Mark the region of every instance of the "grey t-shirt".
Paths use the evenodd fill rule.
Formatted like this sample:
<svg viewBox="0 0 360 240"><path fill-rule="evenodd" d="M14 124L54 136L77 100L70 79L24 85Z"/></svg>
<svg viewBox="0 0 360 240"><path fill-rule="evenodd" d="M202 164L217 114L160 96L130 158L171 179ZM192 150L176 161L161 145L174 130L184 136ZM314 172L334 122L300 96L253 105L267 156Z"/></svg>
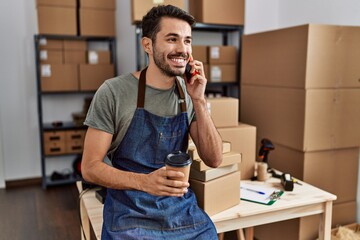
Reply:
<svg viewBox="0 0 360 240"><path fill-rule="evenodd" d="M96 92L89 108L84 124L90 127L104 131L113 135L113 139L107 155L112 159L113 154L123 138L130 124L137 106L138 79L131 74L126 74L105 81ZM166 117L172 117L181 113L178 91L175 83L172 88L166 90L158 89L146 85L145 92L145 100L144 109L156 115ZM184 81L182 78L178 78L186 97L186 101L189 123L195 119L195 114L191 99L187 93Z"/></svg>

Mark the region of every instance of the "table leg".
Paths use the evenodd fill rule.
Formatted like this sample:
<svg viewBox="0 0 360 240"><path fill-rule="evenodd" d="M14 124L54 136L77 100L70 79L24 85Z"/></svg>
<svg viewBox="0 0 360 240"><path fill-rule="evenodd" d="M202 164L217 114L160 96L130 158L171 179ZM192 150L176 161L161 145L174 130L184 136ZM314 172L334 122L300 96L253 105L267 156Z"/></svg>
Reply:
<svg viewBox="0 0 360 240"><path fill-rule="evenodd" d="M236 229L237 240L245 240L244 232L243 229L238 229L237 231Z"/></svg>
<svg viewBox="0 0 360 240"><path fill-rule="evenodd" d="M331 239L331 232L332 214L332 201L328 201L324 203L324 211L321 215L319 227L319 240L324 240Z"/></svg>
<svg viewBox="0 0 360 240"><path fill-rule="evenodd" d="M252 227L248 227L250 228L246 228L245 231L245 239L248 240L253 240L254 236L254 228Z"/></svg>

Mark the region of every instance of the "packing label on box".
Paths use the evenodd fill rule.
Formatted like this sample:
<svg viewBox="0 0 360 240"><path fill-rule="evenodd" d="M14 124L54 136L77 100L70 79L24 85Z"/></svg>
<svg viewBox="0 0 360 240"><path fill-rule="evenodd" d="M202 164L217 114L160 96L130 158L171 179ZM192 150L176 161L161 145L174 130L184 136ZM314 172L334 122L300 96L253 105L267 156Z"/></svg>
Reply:
<svg viewBox="0 0 360 240"><path fill-rule="evenodd" d="M220 57L220 48L218 47L211 47L210 54L210 58L213 59L219 59Z"/></svg>
<svg viewBox="0 0 360 240"><path fill-rule="evenodd" d="M40 38L39 41L39 45L44 46L48 45L47 44L47 39L45 38Z"/></svg>
<svg viewBox="0 0 360 240"><path fill-rule="evenodd" d="M221 73L221 68L218 66L212 66L211 69L211 81L214 82L219 82L221 81L222 71Z"/></svg>
<svg viewBox="0 0 360 240"><path fill-rule="evenodd" d="M41 50L40 53L40 60L43 60L44 61L48 59L48 57L47 50Z"/></svg>
<svg viewBox="0 0 360 240"><path fill-rule="evenodd" d="M89 51L88 54L88 58L89 64L98 64L99 60L98 53L95 51Z"/></svg>
<svg viewBox="0 0 360 240"><path fill-rule="evenodd" d="M49 64L45 64L41 65L41 77L51 77L51 65Z"/></svg>
<svg viewBox="0 0 360 240"><path fill-rule="evenodd" d="M153 4L155 5L156 4L164 4L164 0L153 0Z"/></svg>

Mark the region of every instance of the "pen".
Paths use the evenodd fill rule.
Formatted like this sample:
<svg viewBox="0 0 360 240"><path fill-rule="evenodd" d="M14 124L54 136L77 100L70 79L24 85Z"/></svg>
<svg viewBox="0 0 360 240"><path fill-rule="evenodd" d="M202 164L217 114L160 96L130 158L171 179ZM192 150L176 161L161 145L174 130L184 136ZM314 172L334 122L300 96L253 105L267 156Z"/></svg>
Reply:
<svg viewBox="0 0 360 240"><path fill-rule="evenodd" d="M265 193L261 191L258 191L256 190L243 187L240 188L246 190L260 194L265 195Z"/></svg>

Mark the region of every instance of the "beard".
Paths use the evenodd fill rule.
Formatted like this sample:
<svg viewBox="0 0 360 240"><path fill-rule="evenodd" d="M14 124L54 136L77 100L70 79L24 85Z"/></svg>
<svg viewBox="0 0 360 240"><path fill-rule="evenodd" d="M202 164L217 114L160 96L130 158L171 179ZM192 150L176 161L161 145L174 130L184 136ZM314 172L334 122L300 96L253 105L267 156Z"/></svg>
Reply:
<svg viewBox="0 0 360 240"><path fill-rule="evenodd" d="M166 58L165 57L162 53L157 51L155 47L153 49L153 56L155 65L159 68L162 73L167 76L170 77L182 76L184 74L185 70L186 69L178 69L176 68L172 69L170 65L166 62ZM186 59L188 58L187 54L172 54L168 56L171 57L182 57Z"/></svg>

